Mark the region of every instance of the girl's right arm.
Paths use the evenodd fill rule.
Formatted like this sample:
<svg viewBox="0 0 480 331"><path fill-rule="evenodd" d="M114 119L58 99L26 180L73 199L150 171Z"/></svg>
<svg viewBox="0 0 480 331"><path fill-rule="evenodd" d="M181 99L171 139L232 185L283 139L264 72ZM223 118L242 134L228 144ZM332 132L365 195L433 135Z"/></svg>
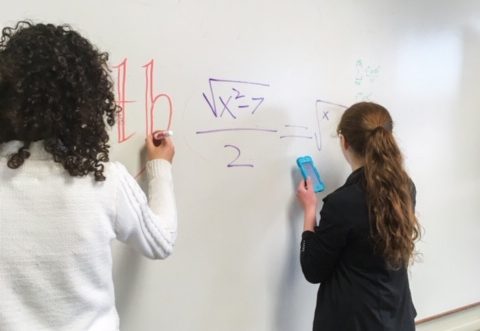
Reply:
<svg viewBox="0 0 480 331"><path fill-rule="evenodd" d="M302 233L302 238L300 256L300 260L302 271L306 279L312 283L318 283L323 282L329 279L333 273L343 250L346 244L350 226L348 222L341 216L342 205L337 202L330 195L323 200L324 202L320 215L320 221L319 226L312 231L308 229Z"/></svg>
<svg viewBox="0 0 480 331"><path fill-rule="evenodd" d="M165 138L159 146L154 146L151 135L147 139L147 148L148 160L146 166L146 172L148 183L148 199L133 177L127 171L124 166L118 163L114 163L119 181L116 199L116 208L117 212L115 224L115 231L117 239L130 245L144 255L152 259L165 258L171 254L177 236L177 212L173 188L172 167L171 162L173 158L174 148L170 138Z"/></svg>

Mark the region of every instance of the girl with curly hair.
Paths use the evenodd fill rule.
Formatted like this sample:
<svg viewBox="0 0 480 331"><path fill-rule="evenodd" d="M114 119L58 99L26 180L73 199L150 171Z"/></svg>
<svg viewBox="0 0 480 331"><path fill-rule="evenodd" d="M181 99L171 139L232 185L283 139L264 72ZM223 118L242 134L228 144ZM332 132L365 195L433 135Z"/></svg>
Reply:
<svg viewBox="0 0 480 331"><path fill-rule="evenodd" d="M171 170L174 148L171 138L165 137L158 145L150 135L146 140L147 160L146 165L149 193L147 198L136 182L122 165L116 162L109 162L108 127L114 125L116 114L119 110L112 92L112 83L107 66L108 55L99 51L85 38L68 26L20 22L15 26L2 29L0 44L0 330L90 330L107 331L120 329L115 307L110 242L115 238L132 246L144 255L152 259L165 258L171 253L176 238L177 218Z"/></svg>
<svg viewBox="0 0 480 331"><path fill-rule="evenodd" d="M420 234L420 227L414 212L415 200L415 188L403 166L402 156L392 133L393 123L389 112L383 107L374 103L362 102L353 105L345 111L338 126L338 133L342 150L353 171L344 185L324 198L318 227L316 224L316 209L317 199L313 190L311 180L298 184L297 195L304 211L304 228L301 245L301 266L306 279L312 283L321 283L318 291L313 330L332 331L344 330L355 331L411 331L415 330L414 320L416 313L412 300L408 281L407 268L414 256L415 242Z"/></svg>

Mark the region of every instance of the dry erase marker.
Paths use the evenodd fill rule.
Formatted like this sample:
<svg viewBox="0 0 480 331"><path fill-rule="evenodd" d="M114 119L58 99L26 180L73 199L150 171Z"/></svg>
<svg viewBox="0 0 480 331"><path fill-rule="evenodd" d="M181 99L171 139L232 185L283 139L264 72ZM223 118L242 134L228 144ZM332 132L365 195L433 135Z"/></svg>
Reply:
<svg viewBox="0 0 480 331"><path fill-rule="evenodd" d="M159 130L154 132L153 133L153 137L158 140L162 140L161 139L166 137L173 136L173 131L171 130L162 131L164 130Z"/></svg>
<svg viewBox="0 0 480 331"><path fill-rule="evenodd" d="M152 134L154 142L156 145L161 143L162 139L166 138L167 137L173 136L173 131L171 130L162 131L164 130L160 130L153 132L153 134Z"/></svg>

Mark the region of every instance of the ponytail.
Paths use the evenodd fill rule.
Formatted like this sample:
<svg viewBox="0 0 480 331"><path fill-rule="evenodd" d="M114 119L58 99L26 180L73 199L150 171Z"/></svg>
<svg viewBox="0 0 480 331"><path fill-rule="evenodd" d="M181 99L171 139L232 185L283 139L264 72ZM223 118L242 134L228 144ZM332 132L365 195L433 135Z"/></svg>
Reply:
<svg viewBox="0 0 480 331"><path fill-rule="evenodd" d="M400 151L392 134L381 125L372 131L366 143L365 154L365 172L367 199L371 223L371 230L376 249L383 254L390 267L397 268L408 265L414 253L415 246L414 242L419 236L419 224L414 212L413 184L403 167L403 159Z"/></svg>
<svg viewBox="0 0 480 331"><path fill-rule="evenodd" d="M376 251L384 257L388 266L395 269L408 266L414 254L415 248L415 241L420 237L420 227L414 211L414 187L403 166L403 157L392 133L393 123L389 113L384 107L373 103L362 102L358 103L347 109L342 118L338 127L353 150L357 155L364 158L365 184L371 229L371 233Z"/></svg>

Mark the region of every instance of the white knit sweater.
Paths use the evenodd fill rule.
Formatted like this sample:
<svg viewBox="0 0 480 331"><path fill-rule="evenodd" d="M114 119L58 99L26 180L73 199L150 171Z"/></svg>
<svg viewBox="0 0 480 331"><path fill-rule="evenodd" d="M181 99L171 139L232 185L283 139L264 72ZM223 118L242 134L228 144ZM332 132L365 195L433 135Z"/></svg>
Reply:
<svg viewBox="0 0 480 331"><path fill-rule="evenodd" d="M110 242L115 238L130 245L149 258L165 258L171 253L176 237L177 219L170 162L163 160L155 160L147 163L149 190L148 203L144 192L121 164L113 162L105 165L106 181L96 183L91 175L83 178L72 177L57 163L53 162L51 155L44 151L42 142L34 143L29 150L31 155L20 168L14 170L7 167L7 156L20 147L20 142L10 142L0 146L0 331L56 331L112 331L120 329L116 310L112 277L112 260Z"/></svg>

